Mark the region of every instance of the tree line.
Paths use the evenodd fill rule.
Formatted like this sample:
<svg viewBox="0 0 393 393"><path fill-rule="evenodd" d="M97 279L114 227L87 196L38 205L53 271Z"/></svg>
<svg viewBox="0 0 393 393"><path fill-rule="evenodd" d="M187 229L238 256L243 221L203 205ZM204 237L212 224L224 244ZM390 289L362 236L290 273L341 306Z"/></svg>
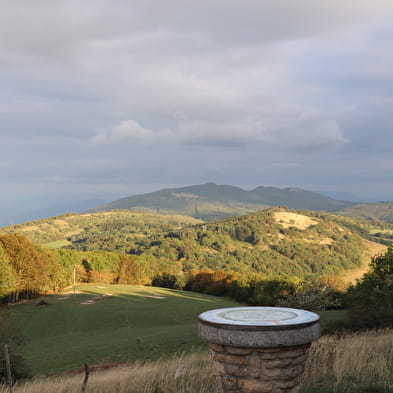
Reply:
<svg viewBox="0 0 393 393"><path fill-rule="evenodd" d="M24 299L31 299L39 294L55 292L72 284L75 276L77 282L97 282L127 284L150 284L153 277L162 271L163 266L159 266L157 259L149 256L131 256L103 251L93 252L81 252L73 250L59 249L50 249L34 244L23 236L18 234L0 235L0 299L4 302L17 302ZM172 269L167 270L172 273Z"/></svg>

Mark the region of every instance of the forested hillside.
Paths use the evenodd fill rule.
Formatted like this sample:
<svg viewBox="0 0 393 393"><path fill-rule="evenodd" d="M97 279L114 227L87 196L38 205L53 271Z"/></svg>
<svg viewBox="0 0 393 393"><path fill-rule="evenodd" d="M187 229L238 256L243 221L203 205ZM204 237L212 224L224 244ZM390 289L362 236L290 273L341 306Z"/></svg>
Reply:
<svg viewBox="0 0 393 393"><path fill-rule="evenodd" d="M188 216L174 215L161 215L144 212L131 211L125 210L114 211L86 214L71 213L50 218L10 226L0 229L0 233L19 233L29 238L32 242L41 244L49 247L56 248L72 244L72 240L79 242L81 238L86 239L99 239L104 246L99 248L110 250L115 250L120 248L124 245L135 240L135 238L147 236L156 233L168 231L200 223L201 221ZM97 249L94 246L90 249Z"/></svg>
<svg viewBox="0 0 393 393"><path fill-rule="evenodd" d="M157 258L180 262L185 270L207 267L213 269L231 270L242 273L256 272L272 275L276 274L291 275L302 277L309 274L339 273L345 269L354 269L360 265L362 257L367 249L367 242L356 231L356 227L353 221L335 217L326 213L318 213L306 211L293 211L282 208L262 211L245 216L228 218L219 222L199 224L192 227L153 236L138 241L126 252L138 255L151 255Z"/></svg>
<svg viewBox="0 0 393 393"><path fill-rule="evenodd" d="M170 214L184 214L208 221L220 219L231 216L245 214L274 206L284 205L296 209L321 210L333 211L351 205L351 202L340 201L312 192L296 188L258 187L251 191L247 191L237 187L226 185L218 185L213 183L189 186L180 188L165 189L146 194L131 196L91 209L90 212L105 211L116 209L148 210L154 212L162 212Z"/></svg>
<svg viewBox="0 0 393 393"><path fill-rule="evenodd" d="M47 258L74 259L66 263L62 260L61 265L81 265L84 259L84 272L80 272L82 279L86 280L86 274L94 275L94 272L110 273L113 281L120 279L115 275L120 271L119 258L124 256L132 260L135 266L142 267L144 278L140 280L147 282L153 278L155 273L166 272L181 275L193 270L207 268L214 270L220 269L241 274L260 273L267 275L290 275L302 277L312 274L338 274L344 270L357 268L370 245L365 239L370 233L363 222L340 216L317 212L289 210L285 208L275 208L239 217L233 217L211 223L202 223L188 217L146 214L139 212L117 211L84 215L67 215L11 227L3 228L4 232L11 233L20 232L34 242L64 248L59 250L51 250L40 246ZM20 242L21 236L17 236Z"/></svg>

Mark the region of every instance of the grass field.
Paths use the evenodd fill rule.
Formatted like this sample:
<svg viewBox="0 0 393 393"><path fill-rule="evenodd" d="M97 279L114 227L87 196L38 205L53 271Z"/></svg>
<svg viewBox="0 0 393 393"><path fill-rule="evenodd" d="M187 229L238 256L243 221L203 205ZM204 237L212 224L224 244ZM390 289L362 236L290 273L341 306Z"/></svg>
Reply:
<svg viewBox="0 0 393 393"><path fill-rule="evenodd" d="M35 301L8 307L12 314L12 318L28 339L25 351L25 356L28 364L34 374L47 373L82 367L85 362L90 364L119 363L139 359L155 359L160 356L194 350L205 346L199 339L197 333L197 317L200 312L216 308L238 306L235 302L221 298L180 291L152 287L117 285L99 285L88 284L77 286L75 296L71 293L47 296L43 299L50 305L37 307ZM103 295L108 295L92 304L80 304Z"/></svg>
<svg viewBox="0 0 393 393"><path fill-rule="evenodd" d="M8 307L14 321L28 340L25 350L25 358L32 374L57 373L65 370L81 368L85 362L91 365L122 363L137 360L156 359L162 356L170 356L178 353L194 351L200 349L206 349L206 345L199 340L197 332L197 317L199 313L210 309L239 306L239 304L227 299L189 292L152 287L125 285L86 284L77 286L75 296L71 287L62 294L46 296L41 299ZM345 318L345 310L320 312L323 331L331 324ZM40 300L44 300L49 304L45 306L35 306ZM81 304L87 302L92 304Z"/></svg>
<svg viewBox="0 0 393 393"><path fill-rule="evenodd" d="M312 345L300 393L393 393L393 330L386 330L323 337ZM86 392L103 393L218 393L217 385L213 373L213 365L206 351L146 362L137 362L108 370L91 373ZM83 373L58 377L36 378L31 381L21 382L15 387L15 393L77 393L81 392ZM180 378L175 379L175 374L179 367L183 365L184 371ZM0 385L0 393L8 393L8 387Z"/></svg>

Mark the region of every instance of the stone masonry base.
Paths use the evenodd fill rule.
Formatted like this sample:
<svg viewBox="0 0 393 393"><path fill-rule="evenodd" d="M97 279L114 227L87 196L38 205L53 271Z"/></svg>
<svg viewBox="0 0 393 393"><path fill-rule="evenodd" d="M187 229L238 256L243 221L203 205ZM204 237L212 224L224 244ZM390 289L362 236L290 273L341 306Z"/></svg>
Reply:
<svg viewBox="0 0 393 393"><path fill-rule="evenodd" d="M294 393L298 392L302 375L304 371L309 344L297 346L276 348L251 348L226 346L210 343L209 344L222 393Z"/></svg>

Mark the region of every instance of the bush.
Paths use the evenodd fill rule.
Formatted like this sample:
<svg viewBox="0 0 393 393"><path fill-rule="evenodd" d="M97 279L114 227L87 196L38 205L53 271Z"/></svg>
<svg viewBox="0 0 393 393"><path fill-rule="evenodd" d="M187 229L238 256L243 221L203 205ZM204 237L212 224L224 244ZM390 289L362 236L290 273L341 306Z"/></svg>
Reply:
<svg viewBox="0 0 393 393"><path fill-rule="evenodd" d="M249 305L262 306L276 306L281 299L292 297L296 291L296 283L291 281L290 279L280 278L272 278L268 279L255 281L250 282L251 295L247 302Z"/></svg>
<svg viewBox="0 0 393 393"><path fill-rule="evenodd" d="M344 294L341 292L333 288L324 277L321 277L305 284L296 290L296 293L292 296L279 299L276 305L283 307L291 307L315 311L320 311L330 309L342 308Z"/></svg>
<svg viewBox="0 0 393 393"><path fill-rule="evenodd" d="M185 282L183 277L172 275L168 273L163 273L160 275L155 276L152 281L152 286L167 288L174 289L183 289Z"/></svg>

